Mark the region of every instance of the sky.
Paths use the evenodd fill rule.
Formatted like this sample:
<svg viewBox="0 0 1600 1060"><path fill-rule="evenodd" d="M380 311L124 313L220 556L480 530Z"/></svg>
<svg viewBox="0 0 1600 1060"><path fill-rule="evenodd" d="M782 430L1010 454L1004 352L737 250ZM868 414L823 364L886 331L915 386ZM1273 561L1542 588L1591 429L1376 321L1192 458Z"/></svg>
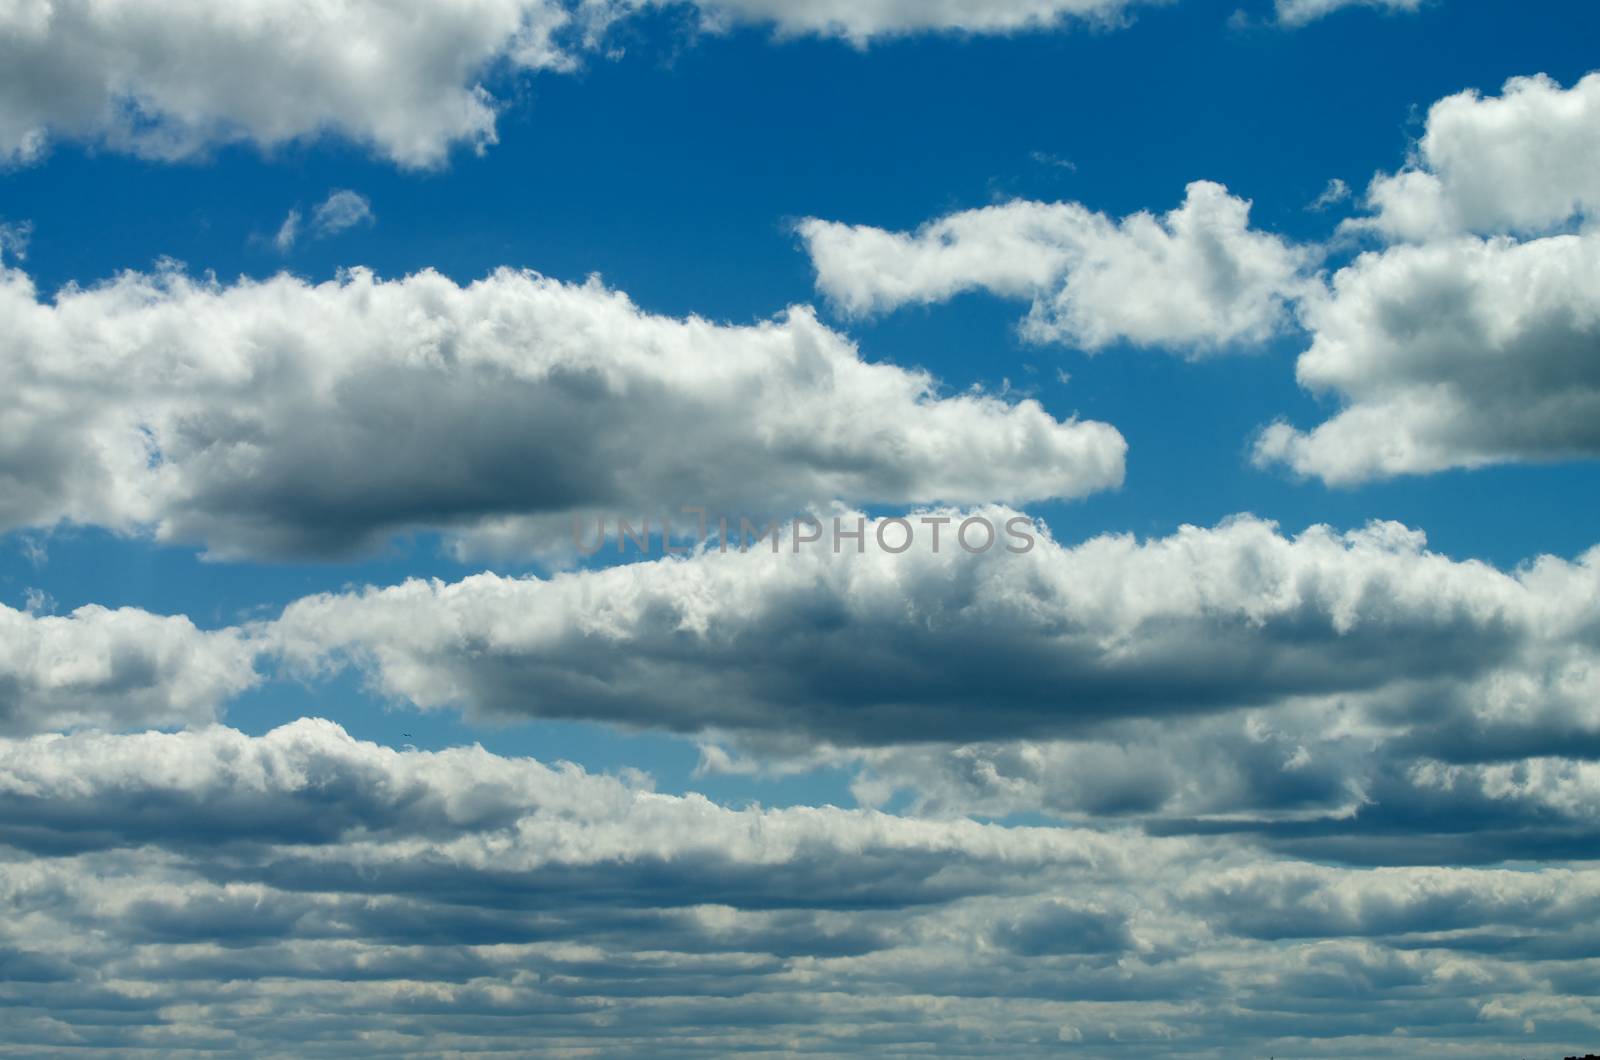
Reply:
<svg viewBox="0 0 1600 1060"><path fill-rule="evenodd" d="M1454 0L459 0L430 4L0 2L0 1006L6 1055L721 1055L1552 1057L1592 1051L1600 1034L1600 547L1600 87L1595 6ZM783 530L748 550L693 533L694 508ZM619 519L658 528L645 548L619 539Z"/></svg>

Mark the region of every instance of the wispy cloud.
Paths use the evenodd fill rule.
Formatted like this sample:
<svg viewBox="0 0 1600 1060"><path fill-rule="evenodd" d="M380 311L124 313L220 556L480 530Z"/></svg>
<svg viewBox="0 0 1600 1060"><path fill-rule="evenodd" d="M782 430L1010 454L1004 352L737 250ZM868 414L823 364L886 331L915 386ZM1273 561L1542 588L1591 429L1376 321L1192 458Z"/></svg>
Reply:
<svg viewBox="0 0 1600 1060"><path fill-rule="evenodd" d="M281 253L287 253L292 250L298 240L301 227L302 217L298 208L291 208L271 241L273 246Z"/></svg>
<svg viewBox="0 0 1600 1060"><path fill-rule="evenodd" d="M8 222L0 221L0 265L8 257L16 261L25 261L33 230L32 221Z"/></svg>
<svg viewBox="0 0 1600 1060"><path fill-rule="evenodd" d="M1307 205L1307 209L1314 212L1322 212L1351 198L1351 190L1346 182L1338 178L1331 178L1321 193Z"/></svg>
<svg viewBox="0 0 1600 1060"><path fill-rule="evenodd" d="M370 225L376 223L369 199L356 192L346 189L339 189L331 192L327 198L314 209L311 220L312 228L317 237L326 238L360 225Z"/></svg>
<svg viewBox="0 0 1600 1060"><path fill-rule="evenodd" d="M314 239L325 239L359 226L369 226L377 222L369 200L364 196L349 189L335 189L312 210L308 225L299 207L292 207L270 242L281 253L287 254L294 249L304 234L308 233Z"/></svg>

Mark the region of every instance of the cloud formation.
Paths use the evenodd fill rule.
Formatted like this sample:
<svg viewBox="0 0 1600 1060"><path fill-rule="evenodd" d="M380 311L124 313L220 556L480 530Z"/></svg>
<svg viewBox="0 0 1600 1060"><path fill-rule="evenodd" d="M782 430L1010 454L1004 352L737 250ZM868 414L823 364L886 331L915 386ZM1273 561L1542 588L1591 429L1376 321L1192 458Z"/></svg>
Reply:
<svg viewBox="0 0 1600 1060"><path fill-rule="evenodd" d="M1387 13L1414 12L1421 8L1423 0L1276 0L1275 11L1280 24L1292 27L1299 27L1328 16L1340 10L1357 7L1379 9Z"/></svg>
<svg viewBox="0 0 1600 1060"><path fill-rule="evenodd" d="M944 301L964 291L981 289L1033 303L1020 331L1031 341L1065 343L1091 351L1121 340L1137 345L1177 347L1195 354L1268 339L1288 324L1288 304L1305 286L1309 253L1248 225L1250 204L1216 183L1200 181L1189 184L1183 205L1161 216L1140 212L1118 221L1074 203L1015 202L952 214L906 234L809 218L797 227L816 270L818 289L848 314L869 314L906 305Z"/></svg>
<svg viewBox="0 0 1600 1060"><path fill-rule="evenodd" d="M290 209L271 240L272 245L279 253L286 254L290 252L299 240L303 219L300 209L296 207Z"/></svg>
<svg viewBox="0 0 1600 1060"><path fill-rule="evenodd" d="M1137 6L1155 6L1167 0L926 0L914 4L898 0L817 0L804 4L787 3L782 0L694 0L705 26L714 30L735 23L771 24L781 36L811 35L841 38L861 48L876 40L927 32L973 34L999 34L1051 30L1072 24L1117 25ZM681 6L681 0L653 0L654 6ZM630 0L623 6L639 6L636 0Z"/></svg>
<svg viewBox="0 0 1600 1060"><path fill-rule="evenodd" d="M1462 237L1365 253L1334 276L1330 296L1307 302L1300 311L1313 336L1295 371L1302 386L1339 397L1342 409L1309 432L1281 423L1266 428L1255 445L1257 463L1278 463L1338 486L1384 477L1509 462L1600 457L1600 360L1593 354L1600 337L1600 293L1592 282L1600 263L1600 232L1519 241Z"/></svg>
<svg viewBox="0 0 1600 1060"><path fill-rule="evenodd" d="M82 0L8 4L0 14L0 161L26 163L38 160L53 139L84 140L158 159L189 158L219 144L242 141L268 148L329 133L351 139L408 168L442 164L453 144L478 149L495 142L496 102L482 85L495 71L570 70L576 61L560 38L575 29L569 5L553 0L465 0L403 8L373 0L328 5L285 0L242 0L218 8L139 0L110 5Z"/></svg>
<svg viewBox="0 0 1600 1060"><path fill-rule="evenodd" d="M81 0L23 0L0 9L0 165L35 163L56 140L82 141L163 161L192 158L223 144L246 142L265 150L329 135L353 141L406 168L440 167L455 147L481 151L497 141L496 118L504 104L485 86L529 72L571 71L605 43L608 26L645 8L685 8L711 32L739 23L774 26L779 34L838 37L864 47L870 40L923 32L998 33L1054 29L1071 23L1117 24L1139 0L945 0L911 4L893 0L827 0L799 5L757 0L470 0L398 7L375 0L323 5L295 0L240 0L217 10L150 0L129 0L113 5Z"/></svg>
<svg viewBox="0 0 1600 1060"><path fill-rule="evenodd" d="M0 221L0 264L8 257L15 261L26 260L28 247L32 236L32 224L26 221L16 222Z"/></svg>
<svg viewBox="0 0 1600 1060"><path fill-rule="evenodd" d="M1424 866L1372 870L1262 855L1232 837L1164 838L1080 829L1007 827L820 807L726 809L699 797L656 794L642 775L606 776L468 749L401 753L352 739L333 723L303 719L256 738L218 727L173 734L47 736L0 742L0 890L11 913L0 926L8 1041L25 1047L323 1055L382 1047L391 1053L504 1047L651 1055L665 1036L705 1048L857 1054L898 1048L973 1055L1033 1055L1071 1046L1089 1056L1121 1054L1131 1042L1160 1055L1221 1055L1240 1049L1314 1056L1555 1050L1594 1035L1588 966L1600 939L1570 925L1592 922L1600 890L1595 871L1572 863L1515 871Z"/></svg>
<svg viewBox="0 0 1600 1060"><path fill-rule="evenodd" d="M169 271L125 274L93 288L70 287L44 302L21 271L0 271L0 303L9 322L0 380L14 399L0 447L0 525L49 526L63 521L153 532L158 540L201 543L217 557L336 555L369 549L410 530L439 529L485 547L524 550L569 543L571 512L597 509L654 515L689 505L754 516L839 500L894 504L1073 497L1120 484L1126 443L1107 424L1055 420L1037 403L970 394L943 396L928 375L862 360L854 346L801 307L753 327L650 315L596 280L577 286L506 269L463 287L432 271L385 281L360 268L318 285L289 276L224 284Z"/></svg>
<svg viewBox="0 0 1600 1060"><path fill-rule="evenodd" d="M4 712L8 732L205 723L262 678L301 680L311 689L348 667L377 695L425 709L464 709L472 722L552 717L680 733L702 742L709 772L842 767L856 771L856 798L880 806L905 793L921 813L1158 819L1183 832L1208 819L1320 850L1393 828L1455 846L1461 862L1580 842L1572 814L1589 812L1553 786L1586 754L1599 754L1600 561L1593 551L1572 562L1544 556L1510 573L1429 553L1420 534L1390 523L1341 534L1316 526L1293 538L1250 516L1149 541L1110 535L1063 547L1036 528L1032 550L970 552L956 546L967 511L922 511L907 517L918 543L902 552L882 551L877 539L898 540L894 522L841 516L840 530L863 530L862 552L847 538L835 554L825 522L821 541L698 554L544 577L481 574L450 584L430 580L304 597L273 618L206 633L182 619L88 607L65 619L10 612ZM1499 776L1500 766L1537 761L1543 773ZM999 527L1020 515L990 508L977 517Z"/></svg>
<svg viewBox="0 0 1600 1060"><path fill-rule="evenodd" d="M965 512L914 515L943 521L943 551L934 553L929 535L901 555L874 548L877 524L867 524L865 553L819 545L697 555L543 578L482 574L451 584L425 581L303 598L262 634L282 657L305 672L354 664L380 693L423 707L462 706L478 716L583 718L692 733L720 730L762 739L855 746L1056 737L1091 738L1137 719L1190 719L1254 707L1349 713L1350 735L1415 739L1450 757L1479 755L1520 732L1520 753L1557 753L1573 739L1595 740L1600 724L1584 698L1592 691L1600 559L1592 552L1574 563L1547 557L1514 574L1430 553L1421 534L1387 522L1342 535L1317 526L1293 538L1250 516L1149 541L1111 535L1064 547L1042 535L1029 553L964 553L951 539ZM1014 512L990 510L984 517L1001 526Z"/></svg>
<svg viewBox="0 0 1600 1060"><path fill-rule="evenodd" d="M812 218L799 225L821 292L848 315L943 301L975 289L1032 302L1021 335L1093 351L1116 342L1169 348L1194 356L1255 344L1297 327L1311 335L1296 376L1307 389L1336 396L1342 407L1329 421L1307 431L1282 422L1264 428L1254 444L1255 460L1336 484L1508 462L1592 458L1600 453L1600 379L1593 370L1597 303L1587 279L1597 265L1590 219L1600 202L1600 73L1564 89L1545 76L1512 78L1497 98L1466 91L1434 103L1408 166L1374 178L1364 199L1370 213L1342 222L1345 236L1377 236L1386 245L1355 257L1328 281L1311 273L1330 248L1292 242L1249 228L1249 204L1213 182L1192 183L1183 206L1160 217L1141 212L1117 222L1080 205L1019 202L955 213L906 234ZM1311 206L1321 210L1349 194L1342 181L1333 181Z"/></svg>
<svg viewBox="0 0 1600 1060"><path fill-rule="evenodd" d="M355 227L375 224L375 218L369 200L357 192L346 189L335 189L313 210L310 221L310 234L317 239L328 238ZM279 253L287 253L293 249L300 237L303 219L300 209L296 207L290 210L271 241Z"/></svg>
<svg viewBox="0 0 1600 1060"><path fill-rule="evenodd" d="M1258 465L1280 465L1335 485L1499 463L1589 459L1600 455L1600 369L1592 352L1600 336L1600 299L1591 281L1600 258L1600 237L1589 222L1600 199L1600 75L1589 75L1567 90L1544 76L1512 78L1497 98L1466 91L1434 103L1408 167L1373 179L1365 199L1372 213L1343 222L1345 233L1380 237L1387 245L1361 254L1303 297L1296 312L1312 341L1297 363L1297 377L1306 389L1336 397L1341 408L1324 423L1305 430L1282 421L1263 429L1254 446Z"/></svg>
<svg viewBox="0 0 1600 1060"><path fill-rule="evenodd" d="M1508 79L1498 97L1485 97L1472 89L1442 99L1430 106L1425 127L1409 165L1396 173L1376 176L1367 192L1375 216L1361 224L1394 239L1420 241L1470 232L1539 234L1600 209L1600 74L1589 74L1567 90L1545 75Z"/></svg>
<svg viewBox="0 0 1600 1060"><path fill-rule="evenodd" d="M319 236L331 236L354 227L373 224L375 220L368 198L348 189L336 189L313 211L312 222Z"/></svg>
<svg viewBox="0 0 1600 1060"><path fill-rule="evenodd" d="M220 707L229 699L257 683L256 650L238 629L203 631L183 616L159 616L131 608L112 610L90 604L64 616L36 615L0 606L0 733L27 733L79 727L120 728L205 723L214 720Z"/></svg>

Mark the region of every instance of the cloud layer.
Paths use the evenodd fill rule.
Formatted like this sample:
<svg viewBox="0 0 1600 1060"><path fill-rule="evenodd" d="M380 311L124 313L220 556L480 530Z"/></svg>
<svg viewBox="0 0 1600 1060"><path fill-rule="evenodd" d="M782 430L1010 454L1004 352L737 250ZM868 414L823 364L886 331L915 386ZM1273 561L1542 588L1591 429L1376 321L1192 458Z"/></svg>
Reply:
<svg viewBox="0 0 1600 1060"><path fill-rule="evenodd" d="M1590 964L1600 940L1569 925L1593 921L1600 885L1591 869L1556 864L1537 872L1425 867L1365 870L1262 856L1235 841L933 821L827 807L729 810L697 797L653 794L643 776L609 777L466 749L401 753L353 740L332 723L304 719L255 739L220 727L183 733L0 740L1 891L12 913L0 928L9 1042L42 1050L72 1047L316 1056L504 1047L652 1056L665 1036L703 1051L754 1049L836 1055L905 1050L974 1055L1038 1055L1069 1045L1091 1057L1126 1052L1219 1057L1243 1048L1313 1056L1430 1055L1452 1046L1481 1055L1572 1047L1595 1034Z"/></svg>
<svg viewBox="0 0 1600 1060"><path fill-rule="evenodd" d="M1297 771L1313 750L1317 766L1298 773L1324 810L1348 803L1358 757L1382 746L1463 765L1600 748L1600 720L1592 707L1600 625L1600 562L1593 551L1573 561L1543 556L1512 573L1428 552L1421 534L1389 522L1342 534L1318 526L1292 537L1252 516L1145 541L1113 534L1066 547L1011 509L929 510L877 521L844 512L812 542L789 535L722 552L716 542L693 554L542 577L479 574L454 583L421 580L301 598L275 618L208 633L182 619L87 608L61 619L8 611L13 730L74 725L133 726L207 720L227 698L254 683L258 661L310 679L354 666L378 693L423 708L464 708L475 718L569 718L737 739L750 748L805 749L1068 739L1107 749L1148 739L1152 763L1129 805L1191 815L1272 806L1252 770ZM1217 784L1198 802L1161 780L1161 756L1195 753L1235 762L1237 785ZM1199 734L1188 749L1163 742L1167 724ZM1018 531L988 546L986 526ZM107 704L75 715L90 695Z"/></svg>
<svg viewBox="0 0 1600 1060"><path fill-rule="evenodd" d="M2 712L9 733L207 723L265 675L309 684L353 666L376 694L423 708L464 708L472 721L565 718L682 733L703 742L708 771L803 771L821 765L851 770L860 802L884 806L903 798L920 813L1125 820L1175 834L1240 833L1288 854L1401 863L1490 863L1516 857L1575 856L1593 841L1600 777L1586 760L1599 755L1600 567L1593 552L1575 562L1543 557L1511 574L1427 552L1420 534L1389 523L1342 535L1317 527L1293 538L1252 517L1145 542L1114 535L1063 548L1038 531L1032 551L970 553L955 545L962 512L920 512L909 519L921 543L901 553L880 550L876 524L863 523L866 551L832 553L830 541L694 555L540 578L478 575L453 584L421 581L303 598L269 621L204 633L184 619L86 607L67 619L8 612ZM981 517L999 526L1015 513L989 509Z"/></svg>
<svg viewBox="0 0 1600 1060"><path fill-rule="evenodd" d="M719 729L863 745L921 740L954 741L1085 734L1132 719L1172 719L1304 702L1328 710L1370 706L1369 734L1437 732L1471 744L1473 731L1530 724L1554 743L1600 731L1583 698L1595 649L1597 562L1592 552L1575 563L1546 557L1515 575L1429 553L1420 534L1389 522L1341 535L1319 526L1290 538L1265 521L1244 517L1150 541L1111 535L1064 547L1041 535L1030 552L964 552L953 537L966 512L942 511L912 517L942 520L941 551L933 552L930 522L907 552L887 554L876 540L898 541L899 528L866 523L863 554L849 541L834 555L827 527L820 542L645 562L542 579L481 574L453 584L415 580L395 587L309 597L291 605L263 636L302 670L353 663L385 694L424 707L456 705L487 716L588 718L691 732ZM990 509L979 516L1000 527L1017 513Z"/></svg>
<svg viewBox="0 0 1600 1060"><path fill-rule="evenodd" d="M315 286L290 276L225 284L177 273L127 273L92 289L69 288L42 302L24 273L0 272L0 302L9 321L0 378L13 398L0 444L0 523L12 527L78 522L126 530L152 528L158 539L200 543L217 556L333 555L361 551L411 530L444 529L485 548L524 550L568 545L571 512L590 510L654 516L691 504L735 514L775 514L834 500L896 504L1074 497L1121 483L1125 442L1104 423L1056 421L1033 400L1011 403L981 395L942 396L928 375L862 360L854 346L799 307L775 321L745 327L653 316L597 281L575 286L505 269L464 287L430 271L386 282L361 269Z"/></svg>

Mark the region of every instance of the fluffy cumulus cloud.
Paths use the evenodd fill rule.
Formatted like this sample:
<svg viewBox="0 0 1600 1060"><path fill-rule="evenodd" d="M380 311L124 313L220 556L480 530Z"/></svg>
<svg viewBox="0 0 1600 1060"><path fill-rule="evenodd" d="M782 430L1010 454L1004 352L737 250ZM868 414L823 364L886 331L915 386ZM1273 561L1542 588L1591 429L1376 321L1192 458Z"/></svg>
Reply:
<svg viewBox="0 0 1600 1060"><path fill-rule="evenodd" d="M1380 174L1369 187L1368 197L1375 216L1363 224L1395 239L1420 240L1460 233L1542 232L1578 216L1589 217L1600 207L1600 74L1590 74L1566 90L1545 75L1509 79L1499 96L1485 97L1475 91L1464 91L1433 103L1410 165L1394 174Z"/></svg>
<svg viewBox="0 0 1600 1060"><path fill-rule="evenodd" d="M1365 253L1335 275L1330 296L1310 302L1301 310L1314 339L1296 366L1300 382L1314 391L1336 395L1344 406L1332 418L1306 432L1281 423L1268 428L1257 441L1256 457L1339 485L1395 475L1506 462L1600 456L1600 290L1593 281L1600 267L1600 232L1515 241L1507 238L1462 237Z"/></svg>
<svg viewBox="0 0 1600 1060"><path fill-rule="evenodd" d="M1279 464L1334 484L1508 462L1593 458L1600 454L1600 359L1600 294L1592 280L1600 261L1600 236L1589 222L1600 199L1600 75L1590 75L1566 90L1543 76L1512 79L1497 98L1464 92L1434 104L1409 167L1375 178L1367 193L1371 214L1345 222L1346 230L1380 237L1386 245L1358 256L1301 301L1297 313L1312 339L1296 368L1304 387L1336 398L1341 406L1326 422L1306 430L1282 422L1264 429L1254 447L1258 464Z"/></svg>
<svg viewBox="0 0 1600 1060"><path fill-rule="evenodd" d="M1377 9L1389 13L1414 12L1421 8L1424 0L1276 0L1275 11L1280 24L1288 26L1301 26L1325 17L1339 10L1353 8Z"/></svg>
<svg viewBox="0 0 1600 1060"><path fill-rule="evenodd" d="M1066 343L1091 350L1119 341L1199 352L1268 339L1287 324L1289 302L1305 288L1309 252L1249 227L1249 204L1211 181L1190 183L1183 205L1161 216L1140 212L1118 221L1074 203L1015 202L952 214L907 233L813 219L798 226L816 271L818 289L849 314L866 314L911 304L941 302L965 291L981 289L1033 303L1021 331L1033 341Z"/></svg>
<svg viewBox="0 0 1600 1060"><path fill-rule="evenodd" d="M318 1056L504 1048L654 1056L664 1036L702 1051L755 1050L842 1055L907 1050L969 1055L1045 1055L1068 1043L1084 1055L1229 1055L1243 1049L1311 1056L1430 1055L1451 1046L1479 1056L1576 1047L1597 1031L1590 992L1599 938L1569 926L1594 920L1600 885L1592 869L1557 864L1536 872L1415 866L1374 871L1263 855L1235 837L1156 837L1081 829L1005 827L831 808L725 809L696 796L657 795L641 775L605 776L467 749L401 753L355 740L329 722L302 720L256 738L218 727L173 734L50 736L0 741L0 888L11 914L0 928L8 1041L21 1048Z"/></svg>
<svg viewBox="0 0 1600 1060"><path fill-rule="evenodd" d="M85 139L156 158L181 158L229 141L247 141L267 147L328 132L352 139L407 167L440 164L454 143L476 148L494 142L497 104L482 85L496 70L568 69L575 63L560 36L574 30L572 5L555 0L451 0L447 3L385 3L375 0L330 4L296 0L249 0L223 5L177 4L151 0L98 3L91 0L22 0L0 6L0 160L31 162L56 138Z"/></svg>
<svg viewBox="0 0 1600 1060"><path fill-rule="evenodd" d="M1600 202L1600 74L1563 88L1544 76L1514 78L1494 98L1467 91L1435 103L1407 167L1375 178L1366 192L1367 213L1342 224L1346 235L1378 238L1384 244L1341 267L1329 282L1311 273L1328 248L1296 244L1249 227L1249 204L1208 181L1191 184L1184 205L1160 217L1142 212L1117 221L1075 204L1010 203L948 215L908 233L809 218L799 226L822 293L848 314L868 314L982 290L1032 302L1020 329L1026 338L1094 350L1116 342L1176 348L1192 356L1255 343L1296 326L1311 336L1296 373L1307 389L1336 396L1342 406L1327 422L1308 430L1279 422L1260 432L1255 459L1338 484L1504 462L1592 458L1600 454L1600 379L1595 360L1597 236L1590 221ZM1348 191L1336 180L1312 206L1323 209Z"/></svg>
<svg viewBox="0 0 1600 1060"><path fill-rule="evenodd" d="M0 383L11 398L0 417L0 522L9 527L88 523L125 530L151 527L158 539L202 543L216 555L323 555L358 551L406 530L438 527L504 549L570 540L568 513L586 508L652 514L690 504L755 515L838 499L896 504L1073 497L1121 483L1125 442L1113 428L1099 423L1055 420L1034 400L1013 403L982 395L942 396L928 375L864 361L852 344L799 307L775 321L745 327L653 316L597 281L572 286L525 272L501 271L463 287L431 271L388 282L360 269L319 285L288 276L226 285L178 273L131 274L42 301L24 273L0 272L0 305L8 323Z"/></svg>
<svg viewBox="0 0 1600 1060"><path fill-rule="evenodd" d="M183 616L156 616L140 610L85 606L66 616L37 615L0 606L0 733L35 732L77 727L110 728L177 725L212 721L224 701L257 683L256 652L245 635L234 629L202 632Z"/></svg>

